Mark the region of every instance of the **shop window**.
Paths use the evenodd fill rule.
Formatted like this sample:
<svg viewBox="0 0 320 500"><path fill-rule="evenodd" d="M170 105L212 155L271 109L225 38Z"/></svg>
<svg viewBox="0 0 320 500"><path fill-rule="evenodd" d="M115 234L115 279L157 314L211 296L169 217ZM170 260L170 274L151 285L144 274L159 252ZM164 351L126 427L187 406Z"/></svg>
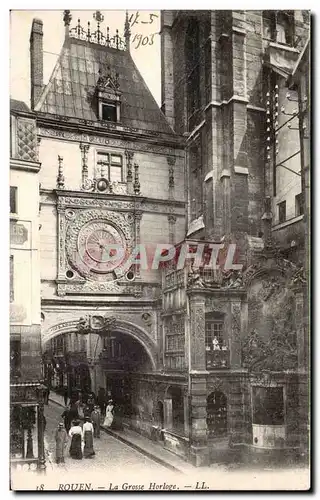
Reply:
<svg viewBox="0 0 320 500"><path fill-rule="evenodd" d="M10 372L12 376L20 376L21 372L20 373L21 365L21 340L15 340L10 340Z"/></svg>
<svg viewBox="0 0 320 500"><path fill-rule="evenodd" d="M253 419L253 424L264 425L284 425L284 408L283 387L260 387L256 386L252 388Z"/></svg>
<svg viewBox="0 0 320 500"><path fill-rule="evenodd" d="M303 202L303 197L301 192L300 194L296 195L295 198L295 215L298 216L303 215L304 211Z"/></svg>
<svg viewBox="0 0 320 500"><path fill-rule="evenodd" d="M279 224L280 224L286 221L286 201L284 201L278 204L278 216Z"/></svg>
<svg viewBox="0 0 320 500"><path fill-rule="evenodd" d="M105 178L110 182L123 182L123 161L122 156L105 152L97 152L97 164L98 176Z"/></svg>
<svg viewBox="0 0 320 500"><path fill-rule="evenodd" d="M227 399L224 393L219 391L215 391L208 396L207 401L207 422L208 436L212 438L213 437L219 437L227 435Z"/></svg>

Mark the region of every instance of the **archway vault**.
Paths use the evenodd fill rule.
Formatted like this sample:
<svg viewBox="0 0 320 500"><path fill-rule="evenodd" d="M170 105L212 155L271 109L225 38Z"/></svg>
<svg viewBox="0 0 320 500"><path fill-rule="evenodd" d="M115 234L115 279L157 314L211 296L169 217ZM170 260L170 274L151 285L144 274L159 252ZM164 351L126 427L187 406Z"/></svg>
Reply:
<svg viewBox="0 0 320 500"><path fill-rule="evenodd" d="M157 345L143 328L131 322L117 318L116 318L111 330L130 336L139 342L143 346L149 357L152 365L152 369L156 371L157 365ZM64 334L73 333L77 332L77 327L81 314L79 318L59 323L52 326L42 333L42 344L43 346L52 339L57 336Z"/></svg>

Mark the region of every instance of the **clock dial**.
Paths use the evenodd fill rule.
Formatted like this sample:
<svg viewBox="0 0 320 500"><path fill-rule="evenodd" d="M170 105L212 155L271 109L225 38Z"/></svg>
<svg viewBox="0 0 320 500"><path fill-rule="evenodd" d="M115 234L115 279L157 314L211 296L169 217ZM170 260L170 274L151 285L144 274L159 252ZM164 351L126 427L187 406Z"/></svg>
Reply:
<svg viewBox="0 0 320 500"><path fill-rule="evenodd" d="M93 279L99 279L99 275L105 275L110 273L120 265L123 260L123 256L126 249L126 244L124 236L112 225L105 221L92 221L81 228L78 238L78 247L81 260L87 273L90 273ZM125 250L122 254L118 252L119 257L115 259L117 253L116 249L112 250L112 245L119 246Z"/></svg>
<svg viewBox="0 0 320 500"><path fill-rule="evenodd" d="M110 258L110 245L117 243L115 237L105 230L98 230L91 233L88 237L86 242L86 246L87 252L92 259L98 262L107 262Z"/></svg>

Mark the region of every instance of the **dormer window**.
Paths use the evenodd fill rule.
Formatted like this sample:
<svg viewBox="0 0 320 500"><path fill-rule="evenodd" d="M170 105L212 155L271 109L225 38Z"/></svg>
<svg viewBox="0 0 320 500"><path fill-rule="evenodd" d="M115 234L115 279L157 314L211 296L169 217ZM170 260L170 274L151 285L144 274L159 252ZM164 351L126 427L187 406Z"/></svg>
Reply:
<svg viewBox="0 0 320 500"><path fill-rule="evenodd" d="M121 94L119 87L119 76L116 72L113 76L109 67L108 66L105 75L101 69L99 71L99 77L97 83L98 114L99 120L111 122L115 123L120 122Z"/></svg>
<svg viewBox="0 0 320 500"><path fill-rule="evenodd" d="M117 118L116 105L105 103L101 103L102 109L102 119L103 121L107 121L116 122L117 120Z"/></svg>

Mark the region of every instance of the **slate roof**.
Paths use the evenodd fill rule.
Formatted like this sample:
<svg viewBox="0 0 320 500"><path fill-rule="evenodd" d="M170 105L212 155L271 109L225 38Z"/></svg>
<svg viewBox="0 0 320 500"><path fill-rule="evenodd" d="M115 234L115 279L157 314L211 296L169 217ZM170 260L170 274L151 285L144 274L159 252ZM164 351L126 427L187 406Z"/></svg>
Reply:
<svg viewBox="0 0 320 500"><path fill-rule="evenodd" d="M10 98L10 111L25 112L29 112L30 114L30 110L26 104L22 101Z"/></svg>
<svg viewBox="0 0 320 500"><path fill-rule="evenodd" d="M102 46L73 38L65 39L63 47L55 68L48 83L43 92L35 109L41 112L69 117L74 117L86 120L97 121L97 104L92 97L95 91L100 69L103 74L108 74L108 65L113 73L118 72L121 95L121 124L139 129L174 135L173 131L169 125L134 63L129 52Z"/></svg>

